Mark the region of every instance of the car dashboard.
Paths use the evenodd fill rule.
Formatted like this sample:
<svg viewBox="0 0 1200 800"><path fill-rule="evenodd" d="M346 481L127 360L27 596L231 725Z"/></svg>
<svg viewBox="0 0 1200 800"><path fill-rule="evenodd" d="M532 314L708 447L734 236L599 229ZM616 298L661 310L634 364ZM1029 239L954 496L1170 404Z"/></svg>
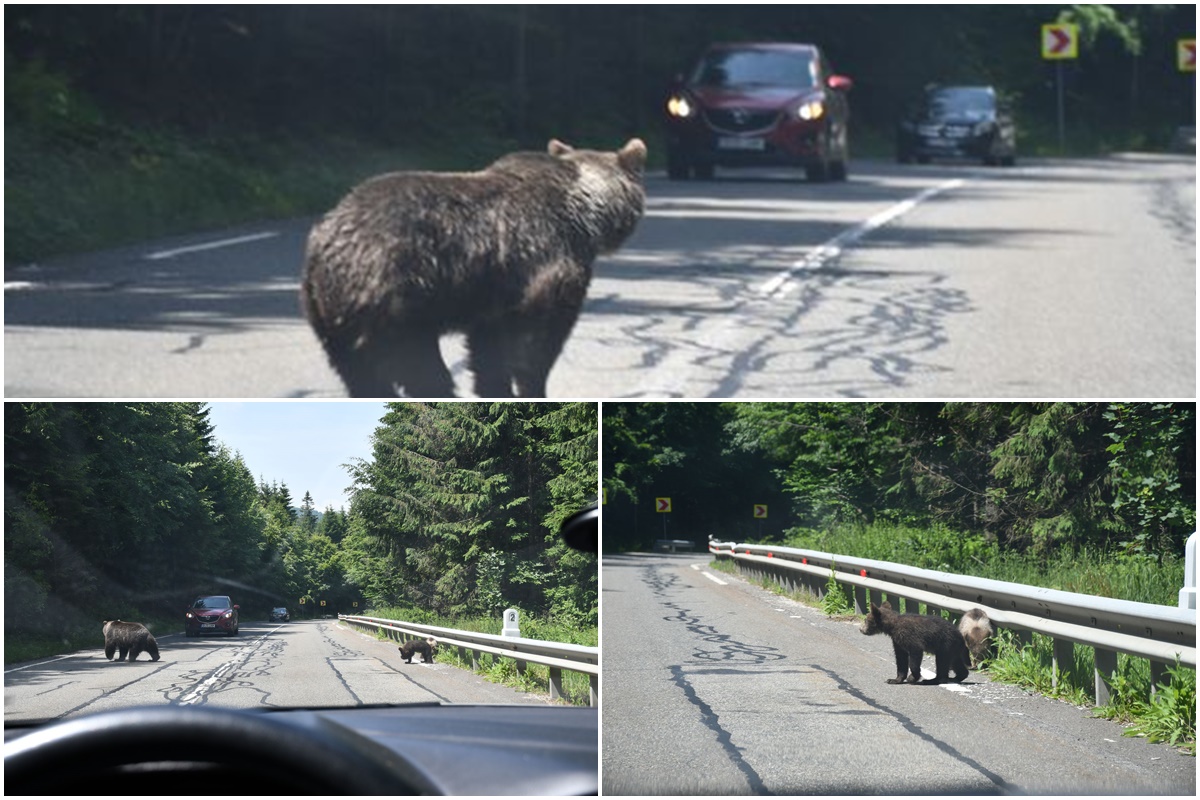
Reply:
<svg viewBox="0 0 1200 800"><path fill-rule="evenodd" d="M593 708L558 706L419 704L415 705L249 711L204 707L156 706L113 711L39 725L7 725L5 732L5 794L134 794L151 791L191 794L244 794L265 788L265 793L503 795L586 795L598 793L598 712Z"/></svg>

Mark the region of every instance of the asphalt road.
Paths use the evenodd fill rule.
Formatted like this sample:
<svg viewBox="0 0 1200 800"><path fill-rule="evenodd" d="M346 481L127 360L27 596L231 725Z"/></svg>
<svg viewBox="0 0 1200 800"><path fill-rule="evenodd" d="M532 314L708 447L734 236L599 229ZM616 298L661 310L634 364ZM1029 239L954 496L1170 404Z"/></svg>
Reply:
<svg viewBox="0 0 1200 800"><path fill-rule="evenodd" d="M786 171L719 172L716 181L679 183L649 176L647 215L625 249L598 262L585 311L549 381L549 394L558 398L733 397L1194 397L1196 353L1195 157L1130 155L1088 160L1028 160L1009 170L958 164L905 167L860 159L845 184L809 184ZM345 393L299 312L297 294L304 242L311 219L267 223L31 265L6 265L5 282L5 397L337 397ZM470 385L459 339L443 344L460 387Z"/></svg>
<svg viewBox="0 0 1200 800"><path fill-rule="evenodd" d="M892 649L887 638L862 636L856 622L829 620L820 612L776 596L737 578L708 570L708 554L633 554L603 557L602 789L605 795L696 794L944 794L1013 793L1082 794L1196 794L1195 762L1166 747L1123 736L1120 725L1091 717L1088 711L992 682L982 673L972 673L964 683L933 686L888 685L886 679L895 675Z"/></svg>
<svg viewBox="0 0 1200 800"><path fill-rule="evenodd" d="M543 699L486 681L470 672L443 663L404 663L395 644L364 635L328 619L285 623L242 623L237 637L213 636L187 638L181 632L156 634L161 659L154 663L144 654L136 662L109 662L103 654L101 630L97 624L97 649L40 661L6 666L4 678L4 721L55 719L140 705L213 705L232 708L347 707L374 704L443 703L546 703Z"/></svg>

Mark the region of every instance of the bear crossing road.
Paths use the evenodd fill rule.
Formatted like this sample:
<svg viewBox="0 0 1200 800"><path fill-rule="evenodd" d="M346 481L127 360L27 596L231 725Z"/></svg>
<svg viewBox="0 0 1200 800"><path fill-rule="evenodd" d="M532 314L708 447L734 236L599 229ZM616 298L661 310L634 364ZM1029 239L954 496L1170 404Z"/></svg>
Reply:
<svg viewBox="0 0 1200 800"><path fill-rule="evenodd" d="M478 397L545 397L547 378L580 313L592 275L592 263L599 254L615 251L634 231L644 210L643 172L648 149L640 139L632 139L615 153L578 149L552 139L545 151L507 154L482 171L469 173L398 172L379 176L358 186L313 227L308 239L301 295L303 310L352 397L442 397L454 396L454 383L438 348L442 333L464 332Z"/></svg>

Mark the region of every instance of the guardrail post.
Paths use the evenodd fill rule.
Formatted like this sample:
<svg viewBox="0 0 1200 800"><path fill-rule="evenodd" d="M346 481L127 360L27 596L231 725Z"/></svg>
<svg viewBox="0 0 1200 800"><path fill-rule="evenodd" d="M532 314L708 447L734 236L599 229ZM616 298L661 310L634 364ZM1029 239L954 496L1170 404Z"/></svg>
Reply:
<svg viewBox="0 0 1200 800"><path fill-rule="evenodd" d="M1160 683L1166 683L1169 679L1169 675L1167 671L1168 665L1151 659L1149 660L1150 670L1150 696L1152 700L1157 693Z"/></svg>
<svg viewBox="0 0 1200 800"><path fill-rule="evenodd" d="M1117 654L1113 651L1096 648L1095 653L1094 686L1095 685L1096 702L1097 706L1109 705L1111 698L1111 694L1108 682L1117 669Z"/></svg>
<svg viewBox="0 0 1200 800"><path fill-rule="evenodd" d="M519 621L519 613L517 609L513 608L505 609L503 616L503 625L501 635L507 637L520 638ZM518 674L523 676L526 670L527 664L524 660L516 659L515 663Z"/></svg>
<svg viewBox="0 0 1200 800"><path fill-rule="evenodd" d="M1184 584L1179 593L1179 608L1197 609L1197 562L1196 557L1197 533L1193 532L1189 537L1185 546L1185 561Z"/></svg>
<svg viewBox="0 0 1200 800"><path fill-rule="evenodd" d="M1068 640L1054 638L1053 643L1052 666L1052 687L1057 689L1060 683L1060 677L1074 670L1074 643Z"/></svg>
<svg viewBox="0 0 1200 800"><path fill-rule="evenodd" d="M854 609L856 614L864 614L868 613L869 607L867 599L867 592L865 587L857 586L853 586L853 595Z"/></svg>
<svg viewBox="0 0 1200 800"><path fill-rule="evenodd" d="M548 667L550 695L552 701L560 699L564 694L562 679L562 669L554 667Z"/></svg>

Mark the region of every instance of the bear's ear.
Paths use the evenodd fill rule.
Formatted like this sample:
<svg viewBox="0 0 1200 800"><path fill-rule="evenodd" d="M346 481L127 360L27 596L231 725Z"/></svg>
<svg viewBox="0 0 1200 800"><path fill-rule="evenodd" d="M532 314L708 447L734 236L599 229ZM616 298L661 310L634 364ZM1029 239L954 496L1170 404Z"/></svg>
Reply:
<svg viewBox="0 0 1200 800"><path fill-rule="evenodd" d="M884 602L880 607L881 609L885 609L892 610L892 605L891 607L890 601L884 601Z"/></svg>
<svg viewBox="0 0 1200 800"><path fill-rule="evenodd" d="M548 154L555 157L561 157L570 153L574 150L571 146L557 139L551 139L548 144L547 149Z"/></svg>
<svg viewBox="0 0 1200 800"><path fill-rule="evenodd" d="M647 148L644 142L638 138L632 138L617 153L619 163L622 168L631 173L641 173L644 168L647 156Z"/></svg>

